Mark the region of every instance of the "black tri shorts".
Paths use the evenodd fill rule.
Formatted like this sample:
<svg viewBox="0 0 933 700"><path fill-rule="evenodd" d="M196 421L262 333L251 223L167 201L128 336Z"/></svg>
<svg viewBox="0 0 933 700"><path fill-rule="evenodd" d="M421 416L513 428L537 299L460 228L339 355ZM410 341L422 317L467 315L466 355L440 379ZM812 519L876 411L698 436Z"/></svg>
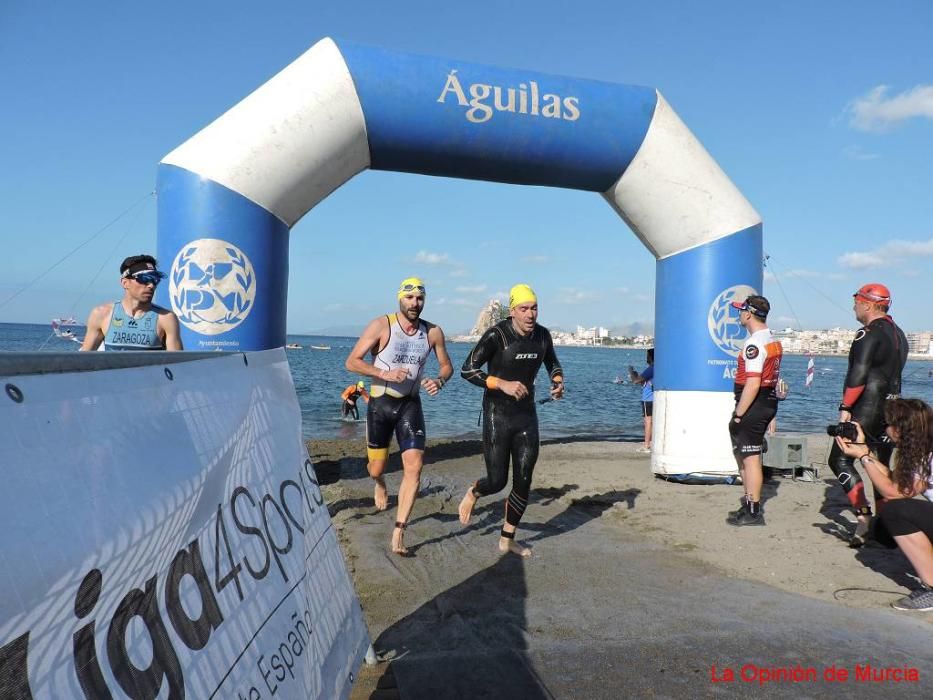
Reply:
<svg viewBox="0 0 933 700"><path fill-rule="evenodd" d="M768 425L775 416L777 412L778 399L770 391L768 396L759 395L742 418L741 423L734 427L730 418L730 434L734 453L740 456L753 455L762 453L764 438Z"/></svg>
<svg viewBox="0 0 933 700"><path fill-rule="evenodd" d="M643 417L652 417L653 413L653 401L642 401L641 405L643 413Z"/></svg>
<svg viewBox="0 0 933 700"><path fill-rule="evenodd" d="M370 450L383 450L389 447L393 431L396 437L400 451L415 449L423 450L425 446L425 421L419 396L398 398L383 395L378 397L372 397L368 405L367 418L367 445Z"/></svg>

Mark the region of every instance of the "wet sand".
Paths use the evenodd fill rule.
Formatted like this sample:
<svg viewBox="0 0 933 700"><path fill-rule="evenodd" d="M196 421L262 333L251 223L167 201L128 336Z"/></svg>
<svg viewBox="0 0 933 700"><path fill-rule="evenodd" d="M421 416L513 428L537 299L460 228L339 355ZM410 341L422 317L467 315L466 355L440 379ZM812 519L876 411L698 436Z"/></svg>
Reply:
<svg viewBox="0 0 933 700"><path fill-rule="evenodd" d="M398 456L392 455L387 480L391 496L389 512L375 512L361 443L311 440L309 446L377 652L388 662L363 669L352 697L617 697L620 690L666 698L748 693L750 686L711 683L712 664L785 664L790 659L820 669L833 663L909 664L933 679L933 649L914 640L929 639L933 614L904 614L889 609L889 603L915 586L908 561L896 550L869 548L853 551L845 543L855 524L844 496L825 464L829 437L808 436L809 459L820 469L819 479L809 483L776 476L765 483L765 528L732 528L723 521L742 493L741 486L673 484L653 476L648 457L635 453L638 443L592 438L545 441L535 474L531 499L518 538L535 550L531 560L498 556L496 546L506 492L481 500L467 529L457 522L457 506L468 484L484 473L479 441L441 441L429 444L421 489L405 542L416 556L404 560L387 553L400 475ZM869 690L899 697L921 696L919 684L847 685L844 695L872 697ZM821 684L769 686L771 693L817 697L841 688Z"/></svg>

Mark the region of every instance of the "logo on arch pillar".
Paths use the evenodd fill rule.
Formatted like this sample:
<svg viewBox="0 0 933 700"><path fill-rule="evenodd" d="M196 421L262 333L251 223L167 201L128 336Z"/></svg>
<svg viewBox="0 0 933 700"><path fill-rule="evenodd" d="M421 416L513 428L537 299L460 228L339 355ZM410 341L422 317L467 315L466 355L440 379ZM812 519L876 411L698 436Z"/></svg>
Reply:
<svg viewBox="0 0 933 700"><path fill-rule="evenodd" d="M256 287L255 273L249 258L236 245L220 239L205 238L192 241L181 249L172 264L169 291L172 307L182 324L192 331L205 335L217 335L231 330L239 325L248 317L254 306Z"/></svg>
<svg viewBox="0 0 933 700"><path fill-rule="evenodd" d="M718 348L732 357L737 357L747 336L746 331L739 321L737 310L729 302L736 301L743 301L747 296L757 294L755 289L747 285L737 285L726 289L716 296L711 305L708 314L708 329L711 338Z"/></svg>

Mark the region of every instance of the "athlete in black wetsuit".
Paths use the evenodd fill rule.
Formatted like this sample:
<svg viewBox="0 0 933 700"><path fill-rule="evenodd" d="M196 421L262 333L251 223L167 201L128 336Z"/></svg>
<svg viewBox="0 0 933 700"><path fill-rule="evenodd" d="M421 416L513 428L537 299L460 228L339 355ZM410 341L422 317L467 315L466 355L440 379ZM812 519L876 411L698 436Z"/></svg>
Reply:
<svg viewBox="0 0 933 700"><path fill-rule="evenodd" d="M549 330L537 324L537 302L533 291L526 285L516 285L510 292L510 317L487 330L463 364L461 375L470 382L485 389L483 401L483 443L487 477L476 482L468 491L460 505L460 522L467 524L478 497L500 492L507 483L510 458L513 470L513 486L506 503L505 520L499 543L500 550L528 556L531 551L514 544L514 533L527 505L532 474L539 452L539 437L534 388L534 380L542 364L546 366L551 382L551 397L557 399L563 396L563 373L556 356Z"/></svg>
<svg viewBox="0 0 933 700"><path fill-rule="evenodd" d="M907 360L908 346L904 333L887 313L891 301L890 292L883 284L865 284L854 296L854 308L857 320L865 325L857 331L850 349L849 362L839 416L839 422L854 420L861 425L868 441L879 440L880 444L872 445L882 463L889 463L893 445L884 439L884 404L886 399L896 397L900 392L902 370ZM846 456L834 441L828 461L830 467L843 487L858 517L858 525L850 544L857 547L862 545L869 526L872 513L864 491L864 486L851 457Z"/></svg>

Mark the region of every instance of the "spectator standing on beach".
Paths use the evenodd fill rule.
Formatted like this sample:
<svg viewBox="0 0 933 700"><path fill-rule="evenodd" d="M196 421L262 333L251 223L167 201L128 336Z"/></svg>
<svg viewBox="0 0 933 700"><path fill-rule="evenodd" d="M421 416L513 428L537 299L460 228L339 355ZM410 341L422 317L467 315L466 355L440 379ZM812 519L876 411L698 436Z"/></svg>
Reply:
<svg viewBox="0 0 933 700"><path fill-rule="evenodd" d="M87 330L79 350L92 351L102 347L107 351L136 350L162 350L179 351L183 349L178 318L173 312L153 304L152 300L157 286L166 275L157 269L157 260L149 255L135 255L124 259L120 267L120 282L124 290L122 299L102 304L92 309L86 324Z"/></svg>
<svg viewBox="0 0 933 700"><path fill-rule="evenodd" d="M525 284L517 284L510 289L509 317L486 331L466 358L460 375L473 384L483 388L483 452L487 476L476 481L467 491L459 506L460 523L467 526L478 498L498 493L506 486L511 461L513 485L505 506L505 522L500 533L498 548L501 553L511 552L527 558L532 551L514 542L516 530L528 503L532 474L539 454L539 433L534 390L535 378L543 362L550 377L550 398L561 399L564 391L563 372L555 354L553 342L548 329L537 324L538 310L537 298L531 287Z"/></svg>
<svg viewBox="0 0 933 700"><path fill-rule="evenodd" d="M642 386L641 406L643 415L644 427L644 445L636 451L642 453L650 453L652 442L652 422L653 406L654 348L648 348L646 355L647 367L639 374L633 366L629 366L629 373L631 382Z"/></svg>
<svg viewBox="0 0 933 700"><path fill-rule="evenodd" d="M889 463L893 447L884 437L884 403L890 397L896 397L900 392L902 371L907 359L908 345L906 337L888 313L892 300L888 287L877 283L870 283L862 286L854 295L853 309L857 320L863 325L856 333L849 352L848 365L838 419L842 423L852 420L859 422L870 442L878 442L877 455L882 463ZM844 453L838 444L834 444L830 452L828 463L856 512L857 525L849 546L859 547L865 542L871 523L872 511L865 493L864 485L851 457Z"/></svg>
<svg viewBox="0 0 933 700"><path fill-rule="evenodd" d="M359 416L357 404L358 399L362 397L365 403L369 404L370 396L366 390L364 381L361 380L355 384L352 384L345 388L341 395L342 403L342 416L345 418L352 413L354 420L358 420Z"/></svg>
<svg viewBox="0 0 933 700"><path fill-rule="evenodd" d="M933 481L930 476L933 463L933 410L920 399L893 399L885 402L883 410L886 436L898 449L894 469L871 454L863 429L856 420L857 438L852 441L837 436L834 441L841 452L861 463L878 494L884 499L878 506L878 518L874 532L875 539L884 545L896 544L914 568L921 583L921 587L891 604L895 609L909 611L933 611Z"/></svg>
<svg viewBox="0 0 933 700"><path fill-rule="evenodd" d="M727 523L737 526L765 525L760 498L763 479L762 452L765 431L777 412L778 400L775 390L778 383L782 356L782 347L765 323L771 306L765 296L753 295L747 297L744 302L732 302L732 306L739 309L739 321L750 333L739 356L734 387L736 405L728 426L734 453L736 457L745 492L740 508L727 517Z"/></svg>
<svg viewBox="0 0 933 700"><path fill-rule="evenodd" d="M368 471L375 484L374 499L377 510L385 510L388 506L388 495L383 475L393 431L398 442L403 468L403 476L398 497L398 510L391 541L391 551L401 556L411 556L403 542L404 533L419 489L426 438L426 431L419 390L423 387L431 397L438 393L454 372L446 348L444 334L440 327L421 319L426 297L425 283L415 276L402 280L397 293L399 312L378 317L370 322L348 356L345 365L349 371L372 378L367 415L367 441ZM434 378L422 378L425 364L432 350L436 355L439 365L439 375ZM371 354L371 362L364 358Z"/></svg>

